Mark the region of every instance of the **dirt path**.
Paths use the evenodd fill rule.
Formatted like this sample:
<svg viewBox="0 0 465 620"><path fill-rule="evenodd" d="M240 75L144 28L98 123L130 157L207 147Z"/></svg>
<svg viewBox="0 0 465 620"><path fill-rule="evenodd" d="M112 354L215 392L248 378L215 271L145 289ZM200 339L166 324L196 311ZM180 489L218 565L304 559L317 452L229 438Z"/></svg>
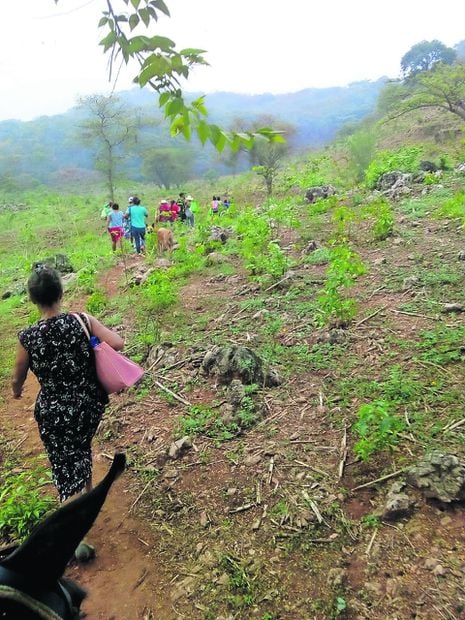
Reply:
<svg viewBox="0 0 465 620"><path fill-rule="evenodd" d="M88 596L81 609L91 620L126 620L159 618L169 620L175 617L167 592L168 586L166 577L162 574L153 550L157 545L157 538L147 524L131 515L131 507L137 498L129 489L132 477L130 472L126 472L115 484L97 520L87 538L96 548L97 558L89 565L75 565L70 567L68 575L89 591ZM3 425L10 435L22 442L20 450L26 459L44 452L33 415L33 409L38 387L35 377L29 372L22 398L16 401L6 392L2 415ZM94 441L94 481L98 482L108 470L109 460L101 451L101 447ZM108 294L113 294L121 277L120 266L106 272L101 282ZM105 455L118 447L109 445L105 447Z"/></svg>

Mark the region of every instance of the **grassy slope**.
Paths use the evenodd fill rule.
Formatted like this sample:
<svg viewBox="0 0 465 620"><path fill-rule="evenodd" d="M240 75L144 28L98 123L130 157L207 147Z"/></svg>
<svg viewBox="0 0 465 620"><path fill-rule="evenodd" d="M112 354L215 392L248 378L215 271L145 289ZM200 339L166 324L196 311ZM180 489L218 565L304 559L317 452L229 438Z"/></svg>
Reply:
<svg viewBox="0 0 465 620"><path fill-rule="evenodd" d="M464 303L462 263L457 260L463 237L460 221L433 217L435 209L453 196L461 183L452 173L428 196L415 195L393 206L394 237L375 242L372 232L373 219L362 219L365 195L312 209L303 204L302 190L314 173L310 164L287 172L274 207L262 214L266 226L262 231L252 213L264 200L249 183L230 187L240 209L220 222L237 227L241 236L216 249L225 255L226 264L206 267L204 251L210 220L200 221L192 239L177 231L181 245L168 272L155 271L143 288L126 290L123 276L115 298L99 292L93 272L112 261L107 240L99 234L99 202L91 204L82 199L28 198L29 208L17 216L2 212L2 287L25 274L27 266L44 252L65 251L81 271L74 295L91 294L90 307L111 325L130 319L133 336L128 349L142 361L153 346L165 342L166 358L135 393L115 397L100 438L125 447L132 460L135 490L152 480L136 507L160 535L154 558L173 574L172 594L175 605L187 618L329 618L341 615L350 618L432 617L420 601L437 603L446 617L460 617L463 595L457 570L465 561L460 547L460 510L444 513L420 500L415 516L399 530L380 523L379 512L385 491L383 484L351 493L352 487L404 467L430 447L443 447L463 455L462 426L449 433L444 428L463 417L463 363L461 347L465 330L461 314L440 314L443 302ZM199 373L197 359L212 344L232 343L252 346L285 377L281 387L257 391L243 415L241 432L220 418L223 388ZM358 314L333 345L317 299L326 283L325 257L339 221L332 216L345 204L353 216L351 226L341 231L368 270L346 294L358 301ZM375 431L368 438L376 448L366 463L353 454L357 437L352 429L361 405L381 401L386 404L391 416L402 421L404 429L388 437L384 447ZM32 318L30 306L19 296L1 302L3 376L8 375L16 329ZM171 440L187 430L196 433L195 448L182 459L164 464L162 456ZM423 567L423 557L438 557L448 574L439 580ZM295 275L289 288L266 290L290 264ZM155 386L155 379L191 402L187 408ZM301 252L309 239L317 239L320 253L304 256ZM343 478L338 477L345 436L349 451ZM319 171L330 180L340 174L324 161ZM212 188L199 187L195 193L205 205ZM279 238L282 252L277 254L268 241ZM407 288L403 281L414 274L418 279ZM245 205L252 207L249 216L242 214Z"/></svg>

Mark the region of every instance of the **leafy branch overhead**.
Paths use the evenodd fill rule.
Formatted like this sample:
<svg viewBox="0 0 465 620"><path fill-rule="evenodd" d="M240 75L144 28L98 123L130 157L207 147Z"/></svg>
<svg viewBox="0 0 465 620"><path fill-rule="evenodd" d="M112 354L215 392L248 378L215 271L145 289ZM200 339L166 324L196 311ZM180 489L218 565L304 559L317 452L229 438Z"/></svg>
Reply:
<svg viewBox="0 0 465 620"><path fill-rule="evenodd" d="M280 132L264 126L251 132L240 132L226 131L217 125L207 122L208 112L204 103L204 96L188 102L184 97L181 83L182 79L189 79L190 73L195 67L209 65L203 55L205 50L194 48L187 48L177 51L175 42L166 37L157 35L151 36L147 34L163 15L170 17L169 9L163 0L105 0L106 7L97 26L105 30L105 35L99 43L109 55L109 78L114 74L115 63L119 62L118 73L122 65L135 61L138 67L134 81L141 87L149 86L159 94L159 105L164 111L165 117L170 123L172 136L181 134L189 141L195 132L202 144L211 142L220 153L226 146L236 152L240 147L252 148L256 137L261 136L272 142L285 142ZM142 29L146 34L138 34Z"/></svg>

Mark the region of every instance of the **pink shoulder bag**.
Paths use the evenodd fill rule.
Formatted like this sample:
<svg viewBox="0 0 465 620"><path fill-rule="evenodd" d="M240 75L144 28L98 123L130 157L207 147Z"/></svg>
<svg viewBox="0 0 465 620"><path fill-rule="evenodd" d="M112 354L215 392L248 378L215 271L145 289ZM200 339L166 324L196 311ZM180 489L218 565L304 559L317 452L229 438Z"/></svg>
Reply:
<svg viewBox="0 0 465 620"><path fill-rule="evenodd" d="M137 383L144 376L144 369L134 362L115 350L105 342L99 342L92 346L94 350L97 376L100 383L104 389L108 394L119 392ZM80 316L76 312L71 315L76 318L87 338L91 341L91 334Z"/></svg>

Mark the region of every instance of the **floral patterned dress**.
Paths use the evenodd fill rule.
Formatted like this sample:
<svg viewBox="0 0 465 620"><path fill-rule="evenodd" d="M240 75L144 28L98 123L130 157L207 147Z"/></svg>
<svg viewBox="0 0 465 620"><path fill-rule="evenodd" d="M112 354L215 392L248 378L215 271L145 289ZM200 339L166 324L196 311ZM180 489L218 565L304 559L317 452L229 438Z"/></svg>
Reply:
<svg viewBox="0 0 465 620"><path fill-rule="evenodd" d="M30 368L37 378L41 387L35 406L35 418L38 424L40 435L50 460L54 482L62 501L84 488L92 473L91 443L109 398L97 380L93 350L77 319L70 314L64 313L54 317L43 320L19 333L19 340L29 354ZM80 315L84 322L87 317Z"/></svg>

